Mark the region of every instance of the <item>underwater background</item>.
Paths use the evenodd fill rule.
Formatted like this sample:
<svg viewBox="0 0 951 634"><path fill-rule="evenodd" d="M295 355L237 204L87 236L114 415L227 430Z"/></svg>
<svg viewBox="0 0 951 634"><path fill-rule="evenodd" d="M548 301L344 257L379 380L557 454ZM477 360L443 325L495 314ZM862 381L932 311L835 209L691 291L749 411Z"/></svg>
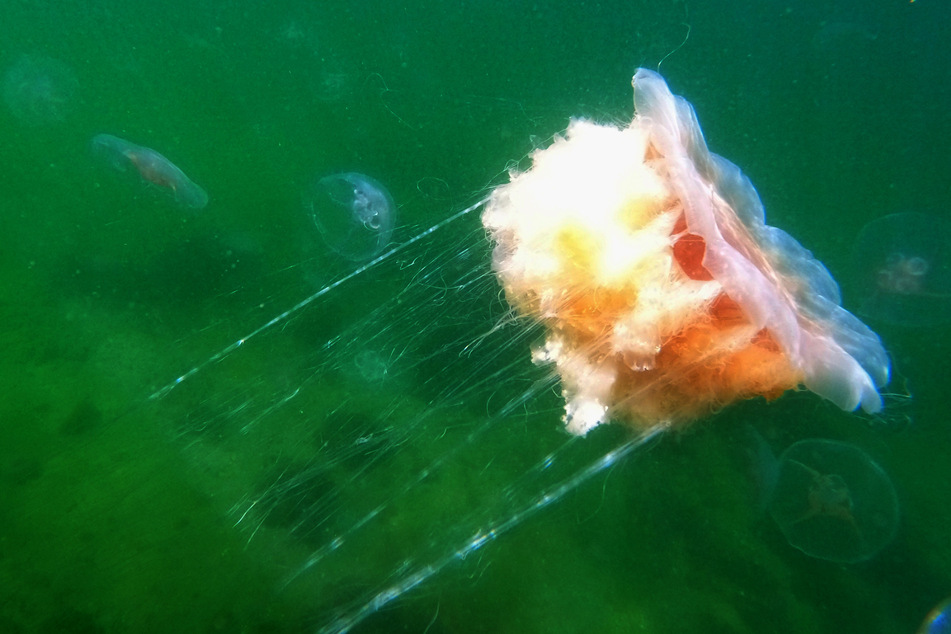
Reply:
<svg viewBox="0 0 951 634"><path fill-rule="evenodd" d="M951 432L947 420L949 316L918 325L859 314L882 338L894 364L881 416L846 413L806 392L743 403L652 444L560 495L556 503L522 518L516 514L549 486L520 480L546 453L566 443L557 393L547 393L471 441L487 410L532 376L528 336L496 358L495 388L464 393L469 374L444 372L439 356L418 357L400 383L381 380L427 328L447 294L434 272L472 281L465 308L478 336L503 316L487 269L490 247L474 213L413 245L413 255L343 283L225 359L218 352L359 266L328 250L301 204L301 194L326 174L361 171L385 185L399 209L392 241L400 244L483 197L515 164L578 116L622 124L632 118L631 76L639 65L657 70L695 107L710 149L741 166L761 194L769 221L797 238L825 263L842 287L845 308L859 311L866 271L852 249L863 226L889 214L913 212L948 218L951 187L951 44L945 34L951 9L943 2L455 2L6 2L0 8L0 137L0 329L4 391L0 395L0 632L284 632L352 630L358 632L915 632L929 610L951 594ZM809 556L791 545L768 511L778 455L799 440L826 438L857 446L888 474L897 496L901 519L893 540L866 560L848 565ZM207 208L194 210L94 159L89 143L104 133L161 151L209 194ZM613 426L574 444L579 455L561 466L569 480L630 433ZM303 566L333 531L362 528L372 527L326 565ZM514 517L503 536L459 561L442 561L478 529ZM377 522L371 501L405 491L417 502ZM396 584L400 595L350 622L338 620ZM452 458L435 482L415 475L441 462L445 447L464 448L470 461ZM307 474L321 455L331 456L322 475L282 488L288 473ZM440 564L418 587L403 582L425 560ZM448 329L426 335L434 351L465 336ZM248 530L249 500L268 501L271 511ZM193 367L200 371L166 395L162 390ZM947 306L945 291L933 291L929 308Z"/></svg>

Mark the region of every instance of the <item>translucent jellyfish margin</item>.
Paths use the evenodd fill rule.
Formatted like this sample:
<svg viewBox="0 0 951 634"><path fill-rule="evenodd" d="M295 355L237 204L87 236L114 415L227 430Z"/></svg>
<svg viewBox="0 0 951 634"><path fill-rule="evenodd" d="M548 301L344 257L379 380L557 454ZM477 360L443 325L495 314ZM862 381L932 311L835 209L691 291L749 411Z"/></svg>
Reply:
<svg viewBox="0 0 951 634"><path fill-rule="evenodd" d="M547 148L535 151L529 170L510 172L510 182L494 190L481 218L494 245L492 265L510 303L519 315L543 323L546 337L531 353L536 364L553 364L561 379L567 429L578 436L611 419L641 428L687 423L735 401L760 395L771 399L801 385L846 410L880 411L882 404L878 389L889 381L889 359L878 336L842 306L839 287L825 266L786 232L766 224L763 205L751 182L736 165L708 150L693 107L683 98L672 94L660 74L640 68L633 77L635 116L626 129L577 119Z"/></svg>

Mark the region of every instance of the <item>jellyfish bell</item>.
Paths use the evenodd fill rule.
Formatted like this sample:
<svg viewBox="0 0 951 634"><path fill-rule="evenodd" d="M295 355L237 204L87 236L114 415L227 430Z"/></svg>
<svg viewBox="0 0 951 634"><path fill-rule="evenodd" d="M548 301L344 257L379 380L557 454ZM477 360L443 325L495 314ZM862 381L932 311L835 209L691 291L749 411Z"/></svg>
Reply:
<svg viewBox="0 0 951 634"><path fill-rule="evenodd" d="M801 384L846 410L879 411L882 403L877 388L888 382L889 360L877 335L842 307L838 286L825 267L787 233L765 224L763 205L751 183L734 164L708 150L692 106L682 98L673 95L660 75L640 68L633 79L636 116L626 129L576 119L550 147L534 152L530 170L512 173L510 182L494 190L482 216L494 245L493 267L509 302L520 315L542 323L548 333L533 353L534 362L552 364L561 378L567 430L580 435L611 418L639 427L690 422L737 400L758 396L773 398Z"/></svg>
<svg viewBox="0 0 951 634"><path fill-rule="evenodd" d="M380 253L391 240L396 218L396 207L391 195L383 185L371 177L359 173L351 172L324 176L304 192L303 202L305 209L311 216L327 246L337 253L352 261L366 260Z"/></svg>
<svg viewBox="0 0 951 634"><path fill-rule="evenodd" d="M895 538L899 520L899 507L896 493L888 476L868 455L853 445L834 441L813 439L798 442L787 449L780 458L779 472L770 507L771 514L790 544L813 557L841 563L857 563L871 558Z"/></svg>
<svg viewBox="0 0 951 634"><path fill-rule="evenodd" d="M852 263L861 303L860 314L889 324L903 326L935 326L951 322L951 271L951 222L939 216L919 213L900 213L886 216L868 223L860 232L852 251Z"/></svg>

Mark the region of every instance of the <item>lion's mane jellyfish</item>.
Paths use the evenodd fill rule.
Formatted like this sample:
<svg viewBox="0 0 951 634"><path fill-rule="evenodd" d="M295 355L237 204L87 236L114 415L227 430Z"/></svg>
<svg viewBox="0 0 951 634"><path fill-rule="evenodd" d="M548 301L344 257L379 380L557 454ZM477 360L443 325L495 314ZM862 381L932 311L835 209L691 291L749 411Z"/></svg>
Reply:
<svg viewBox="0 0 951 634"><path fill-rule="evenodd" d="M305 209L311 216L327 246L337 253L352 261L366 260L378 254L390 242L396 218L395 204L390 194L383 185L371 177L358 173L351 172L330 175L322 178L304 192L303 201Z"/></svg>
<svg viewBox="0 0 951 634"><path fill-rule="evenodd" d="M886 216L870 222L861 230L853 250L853 263L861 297L860 314L895 325L912 326L932 326L951 322L951 222L941 217L918 213L900 213Z"/></svg>
<svg viewBox="0 0 951 634"><path fill-rule="evenodd" d="M708 150L691 104L671 93L660 75L640 68L633 79L636 116L626 129L576 119L550 147L533 153L531 170L511 173L511 182L494 190L482 217L494 245L493 266L509 302L519 314L539 321L546 329L545 339L532 353L536 363L553 363L561 379L567 430L580 435L611 418L639 427L689 422L735 401L759 395L772 399L801 384L847 410L879 411L882 401L876 388L888 382L889 360L877 335L842 307L838 286L825 267L787 233L765 224L763 205L751 183L734 164Z"/></svg>
<svg viewBox="0 0 951 634"><path fill-rule="evenodd" d="M841 563L854 563L870 559L894 538L899 521L899 507L896 492L886 473L865 453L851 444L816 439L801 441L788 448L780 458L779 472L770 507L770 512L791 545L814 557Z"/></svg>
<svg viewBox="0 0 951 634"><path fill-rule="evenodd" d="M191 209L202 209L208 204L208 194L174 164L161 154L154 150L108 134L98 134L92 140L93 154L106 164L119 172L135 174L147 183L170 195L179 206Z"/></svg>
<svg viewBox="0 0 951 634"><path fill-rule="evenodd" d="M4 73L3 86L3 99L13 115L22 123L29 126L37 126L60 123L64 121L72 109L79 84L72 70L66 65L58 60L43 56L23 55Z"/></svg>

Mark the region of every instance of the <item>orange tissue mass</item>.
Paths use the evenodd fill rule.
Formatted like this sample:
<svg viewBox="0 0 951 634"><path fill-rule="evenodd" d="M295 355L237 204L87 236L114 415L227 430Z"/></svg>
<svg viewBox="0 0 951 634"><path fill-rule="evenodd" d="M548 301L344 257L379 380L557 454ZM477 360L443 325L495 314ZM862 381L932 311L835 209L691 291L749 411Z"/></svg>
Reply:
<svg viewBox="0 0 951 634"><path fill-rule="evenodd" d="M576 119L550 147L534 152L530 170L511 174L510 182L495 189L483 214L483 223L494 243L493 266L509 303L520 314L543 324L546 338L531 353L536 364L552 364L559 376L565 401L565 421L568 431L581 435L610 419L638 427L685 424L740 399L762 396L771 399L801 384L848 411L860 406L871 413L882 408L877 388L888 382L889 360L878 337L842 306L838 287L825 267L787 233L765 224L763 206L751 183L734 164L708 150L692 107L684 99L672 95L661 76L641 68L633 78L636 117L625 129Z"/></svg>

